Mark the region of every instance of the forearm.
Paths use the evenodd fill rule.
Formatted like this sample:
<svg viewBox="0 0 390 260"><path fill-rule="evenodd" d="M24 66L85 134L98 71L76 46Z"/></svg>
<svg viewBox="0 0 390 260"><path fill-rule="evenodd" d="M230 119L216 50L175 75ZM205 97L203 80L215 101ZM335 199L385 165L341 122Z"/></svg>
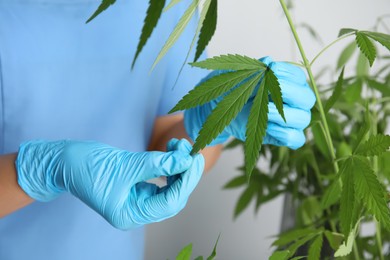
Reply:
<svg viewBox="0 0 390 260"><path fill-rule="evenodd" d="M17 210L33 202L33 200L22 190L17 181L17 174L15 166L15 161L17 154L8 154L0 156L0 218Z"/></svg>
<svg viewBox="0 0 390 260"><path fill-rule="evenodd" d="M181 115L171 116L162 117L156 120L154 133L148 150L154 150L165 151L167 142L171 139L175 138L179 139L184 138L191 141L190 137L186 133L183 122L183 118ZM205 159L205 172L211 169L218 159L224 146L220 145L204 148L201 152Z"/></svg>

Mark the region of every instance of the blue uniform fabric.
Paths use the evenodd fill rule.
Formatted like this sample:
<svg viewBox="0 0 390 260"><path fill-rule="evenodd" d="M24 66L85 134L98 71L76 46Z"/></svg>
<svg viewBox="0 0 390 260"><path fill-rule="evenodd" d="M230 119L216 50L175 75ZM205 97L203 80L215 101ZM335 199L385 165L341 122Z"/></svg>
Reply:
<svg viewBox="0 0 390 260"><path fill-rule="evenodd" d="M58 140L63 139L94 140L131 151L144 151L147 147L155 118L166 114L183 95L196 85L207 72L185 66L177 84L173 86L195 31L196 17L192 20L189 27L175 45L151 73L150 69L160 49L190 1L184 1L164 14L152 37L139 57L134 70L130 70L149 0L119 0L112 6L89 24L84 23L95 10L102 0L0 0L0 154L15 152L21 142L34 139ZM41 259L72 260L83 259L117 259L136 260L143 259L144 241L143 227L127 232L118 230L109 225L103 218L71 195L66 194L49 203L36 202L0 220L0 260Z"/></svg>

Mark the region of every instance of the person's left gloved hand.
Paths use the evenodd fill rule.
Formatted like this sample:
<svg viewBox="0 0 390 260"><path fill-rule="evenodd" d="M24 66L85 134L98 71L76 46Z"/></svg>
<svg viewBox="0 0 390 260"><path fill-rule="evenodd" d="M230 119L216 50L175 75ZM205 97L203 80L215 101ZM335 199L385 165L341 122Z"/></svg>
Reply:
<svg viewBox="0 0 390 260"><path fill-rule="evenodd" d="M313 92L307 83L305 74L299 67L285 62L273 62L270 57L265 57L260 60L268 66L274 73L280 84L284 104L283 107L286 123L279 114L274 103L270 100L269 105L268 122L266 134L263 140L263 144L270 144L280 146L286 146L293 149L297 149L303 145L305 141L305 136L303 130L309 125L311 118L311 114L310 110L313 106L315 102L315 97ZM184 116L184 124L188 135L195 141L202 126L206 119L212 111L222 99L222 96L205 104L185 111ZM249 113L253 103L252 97L237 116L210 145L220 144L226 142L228 138L232 136L245 142L245 134ZM209 74L201 83L213 76L223 73L223 71L214 71Z"/></svg>

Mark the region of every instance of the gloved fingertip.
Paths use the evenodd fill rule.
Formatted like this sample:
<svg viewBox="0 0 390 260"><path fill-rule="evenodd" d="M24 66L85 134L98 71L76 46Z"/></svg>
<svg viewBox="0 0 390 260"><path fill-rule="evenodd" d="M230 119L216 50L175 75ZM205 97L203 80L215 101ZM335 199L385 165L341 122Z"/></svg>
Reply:
<svg viewBox="0 0 390 260"><path fill-rule="evenodd" d="M184 138L180 140L177 145L177 149L182 151L190 153L191 149L192 151L192 146L190 142L186 139L185 140Z"/></svg>
<svg viewBox="0 0 390 260"><path fill-rule="evenodd" d="M172 151L177 149L175 148L177 144L179 141L180 140L176 138L172 138L167 144L166 147L167 151Z"/></svg>
<svg viewBox="0 0 390 260"><path fill-rule="evenodd" d="M193 159L188 152L184 152L179 150L177 150L167 153L166 158L166 159L162 161L162 163L161 167L164 169L168 176L184 172L185 171L189 168L190 168L193 161Z"/></svg>
<svg viewBox="0 0 390 260"><path fill-rule="evenodd" d="M268 66L269 66L269 64L273 62L272 58L270 56L266 56L259 59L259 60Z"/></svg>

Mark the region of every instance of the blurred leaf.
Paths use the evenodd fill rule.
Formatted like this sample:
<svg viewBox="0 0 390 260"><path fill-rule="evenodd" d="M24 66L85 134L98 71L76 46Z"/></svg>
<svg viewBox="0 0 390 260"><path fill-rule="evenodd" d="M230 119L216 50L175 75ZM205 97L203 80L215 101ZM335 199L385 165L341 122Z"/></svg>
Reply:
<svg viewBox="0 0 390 260"><path fill-rule="evenodd" d="M305 237L309 235L314 234L318 231L317 230L310 228L305 228L303 229L295 229L283 233L278 236L279 238L272 243L272 246L276 246L281 247L287 245L300 238Z"/></svg>
<svg viewBox="0 0 390 260"><path fill-rule="evenodd" d="M194 259L195 260L204 260L203 256L199 256Z"/></svg>
<svg viewBox="0 0 390 260"><path fill-rule="evenodd" d="M337 233L326 230L325 229L324 233L329 243L329 244L333 250L337 250L340 246L343 241L344 238L342 234Z"/></svg>
<svg viewBox="0 0 390 260"><path fill-rule="evenodd" d="M324 157L330 159L329 151L328 148L326 140L321 123L320 121L315 121L311 126L311 130L313 134L315 144Z"/></svg>
<svg viewBox="0 0 390 260"><path fill-rule="evenodd" d="M366 35L362 33L358 32L356 34L356 42L361 51L365 56L368 60L370 64L371 67L376 58L376 50L374 45Z"/></svg>
<svg viewBox="0 0 390 260"><path fill-rule="evenodd" d="M254 197L255 193L256 190L251 187L246 188L244 191L240 196L236 205L234 212L234 218L237 218L243 211L243 210L249 206L249 204Z"/></svg>
<svg viewBox="0 0 390 260"><path fill-rule="evenodd" d="M142 50L157 24L160 17L161 17L162 11L165 5L165 0L150 0L149 5L144 23L139 41L137 48L137 50L132 63L132 69L134 66L138 56Z"/></svg>
<svg viewBox="0 0 390 260"><path fill-rule="evenodd" d="M347 159L340 170L340 175L343 181L343 185L341 193L340 206L340 223L343 234L347 237L350 232L352 228L352 219L351 217L353 213L354 207L355 196L354 183L354 172L353 161L351 158Z"/></svg>
<svg viewBox="0 0 390 260"><path fill-rule="evenodd" d="M321 202L321 206L324 210L325 209L337 203L340 198L341 192L341 186L339 180L339 178L336 178L333 182L325 191L324 195L322 197Z"/></svg>
<svg viewBox="0 0 390 260"><path fill-rule="evenodd" d="M339 69L341 68L349 61L356 49L356 45L355 41L353 41L345 47L343 51L341 53L339 57L337 63L337 67L335 68Z"/></svg>
<svg viewBox="0 0 390 260"><path fill-rule="evenodd" d="M368 140L363 143L362 144L355 152L355 154L367 156L372 156L379 155L385 152L389 149L390 145L390 136L388 135L377 134L377 135L370 136Z"/></svg>
<svg viewBox="0 0 390 260"><path fill-rule="evenodd" d="M246 56L235 54L229 54L225 55L217 56L198 62L190 63L191 66L212 70L263 70L267 68L263 63L256 59L251 58Z"/></svg>
<svg viewBox="0 0 390 260"><path fill-rule="evenodd" d="M212 110L212 113L208 116L203 125L196 140L191 153L196 153L202 149L220 134L223 130L237 115L240 112L254 90L259 81L261 76L257 75L236 88L223 98L224 99L217 104L216 108Z"/></svg>
<svg viewBox="0 0 390 260"><path fill-rule="evenodd" d="M177 4L183 0L171 0L167 6L168 7L164 8L164 12L168 11L170 9Z"/></svg>
<svg viewBox="0 0 390 260"><path fill-rule="evenodd" d="M198 60L200 56L203 52L206 47L213 36L215 32L217 23L217 0L211 0L211 1L201 28L196 50L195 59L194 57L194 62Z"/></svg>
<svg viewBox="0 0 390 260"><path fill-rule="evenodd" d="M182 98L169 113L172 113L180 110L184 110L199 106L209 102L219 97L224 93L228 91L249 77L254 75L258 71L254 70L243 70L241 71L236 71L225 73L220 74L210 78L203 82L198 85Z"/></svg>
<svg viewBox="0 0 390 260"><path fill-rule="evenodd" d="M286 250L284 251L276 251L270 256L269 260L287 260L290 253L290 252Z"/></svg>
<svg viewBox="0 0 390 260"><path fill-rule="evenodd" d="M369 69L370 65L368 59L360 52L358 56L358 59L356 67L356 73L358 77L367 77L369 74Z"/></svg>
<svg viewBox="0 0 390 260"><path fill-rule="evenodd" d="M317 198L313 196L310 196L301 201L301 203L297 210L298 219L297 220L299 221L298 225L301 226L307 226L314 222L315 222L315 220L321 217L322 211L322 207L321 209L320 204L317 199Z"/></svg>
<svg viewBox="0 0 390 260"><path fill-rule="evenodd" d="M238 139L235 138L232 140L226 145L224 147L225 150L230 149L236 148L236 147L244 144L244 142Z"/></svg>
<svg viewBox="0 0 390 260"><path fill-rule="evenodd" d="M115 0L102 0L102 3L100 4L98 8L86 22L87 23L88 23L96 17L101 13L107 9L108 9L109 6L114 4L117 1Z"/></svg>
<svg viewBox="0 0 390 260"><path fill-rule="evenodd" d="M348 236L346 243L344 241L337 250L334 255L336 257L340 257L349 255L352 251L353 246L355 238L355 230L351 230L351 231Z"/></svg>
<svg viewBox="0 0 390 260"><path fill-rule="evenodd" d="M347 87L344 94L344 97L349 104L353 104L357 102L357 101L361 99L361 96L363 84L361 79L358 79L349 85Z"/></svg>
<svg viewBox="0 0 390 260"><path fill-rule="evenodd" d="M216 242L215 243L213 250L211 254L207 259L208 260L214 260L216 256L217 255L216 250L220 237L220 235L219 235Z"/></svg>
<svg viewBox="0 0 390 260"><path fill-rule="evenodd" d="M376 218L386 229L390 230L390 210L387 204L384 196L385 192L381 184L378 180L374 172L370 166L367 158L360 156L354 156L350 158L353 165L353 172L355 180L355 185L356 193L367 207L368 209Z"/></svg>
<svg viewBox="0 0 390 260"><path fill-rule="evenodd" d="M322 246L323 242L323 238L321 233L320 235L317 236L317 237L312 243L309 248L308 254L308 258L307 259L311 260L315 260L320 259Z"/></svg>
<svg viewBox="0 0 390 260"><path fill-rule="evenodd" d="M314 39L319 43L322 44L323 42L320 36L310 24L305 23L301 23L301 24L296 25L296 28L302 28L306 29L313 38Z"/></svg>
<svg viewBox="0 0 390 260"><path fill-rule="evenodd" d="M334 90L332 94L326 103L324 108L324 112L327 113L333 106L337 101L341 95L344 81L343 76L344 78L344 68L343 68L339 76L335 86Z"/></svg>
<svg viewBox="0 0 390 260"><path fill-rule="evenodd" d="M318 234L311 234L301 238L288 247L287 250L290 251L289 257L292 257L298 249L304 245L316 236Z"/></svg>
<svg viewBox="0 0 390 260"><path fill-rule="evenodd" d="M184 247L179 253L176 258L176 260L191 260L192 250L192 243L190 243L190 244Z"/></svg>
<svg viewBox="0 0 390 260"><path fill-rule="evenodd" d="M388 84L379 82L374 79L371 79L367 78L366 81L370 87L375 89L381 92L383 96L390 96L390 85Z"/></svg>
<svg viewBox="0 0 390 260"><path fill-rule="evenodd" d="M199 0L193 0L191 4L180 19L178 23L176 25L172 33L171 33L169 37L160 51L157 57L152 66L151 70L155 69L154 68L157 64L173 45L178 39L192 18L196 11L198 6Z"/></svg>
<svg viewBox="0 0 390 260"><path fill-rule="evenodd" d="M223 188L226 189L236 188L244 185L247 184L247 179L245 175L240 175L242 176L238 176L232 179L226 184L225 184Z"/></svg>
<svg viewBox="0 0 390 260"><path fill-rule="evenodd" d="M342 28L339 32L338 37L340 37L346 34L354 32L358 32L357 31L356 29L346 28Z"/></svg>

